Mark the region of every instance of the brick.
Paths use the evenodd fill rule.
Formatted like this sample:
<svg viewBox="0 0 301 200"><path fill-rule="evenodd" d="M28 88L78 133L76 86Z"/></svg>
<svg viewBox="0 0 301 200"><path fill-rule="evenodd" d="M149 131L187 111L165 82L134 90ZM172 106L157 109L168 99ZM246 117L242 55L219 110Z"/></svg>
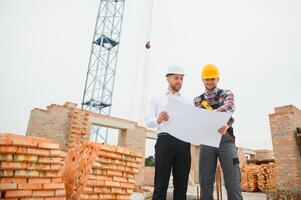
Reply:
<svg viewBox="0 0 301 200"><path fill-rule="evenodd" d="M93 174L88 174L88 179L93 180L97 180L98 178L98 176Z"/></svg>
<svg viewBox="0 0 301 200"><path fill-rule="evenodd" d="M121 155L114 153L108 152L107 151L106 156L112 158L121 159Z"/></svg>
<svg viewBox="0 0 301 200"><path fill-rule="evenodd" d="M42 190L38 191L33 191L32 196L35 197L54 197L55 195L55 191L51 190Z"/></svg>
<svg viewBox="0 0 301 200"><path fill-rule="evenodd" d="M51 183L47 184L43 184L43 189L64 189L65 187L64 183Z"/></svg>
<svg viewBox="0 0 301 200"><path fill-rule="evenodd" d="M110 194L125 194L126 193L125 189L119 188L111 188L111 190Z"/></svg>
<svg viewBox="0 0 301 200"><path fill-rule="evenodd" d="M120 187L121 187L129 189L134 189L134 184L128 183L120 183Z"/></svg>
<svg viewBox="0 0 301 200"><path fill-rule="evenodd" d="M0 191L12 190L17 189L17 184L15 183L1 183L0 186Z"/></svg>
<svg viewBox="0 0 301 200"><path fill-rule="evenodd" d="M12 153L16 153L17 149L17 147L13 146L0 146L0 153L7 154Z"/></svg>
<svg viewBox="0 0 301 200"><path fill-rule="evenodd" d="M127 178L119 177L113 177L113 181L122 182L128 182L128 179Z"/></svg>
<svg viewBox="0 0 301 200"><path fill-rule="evenodd" d="M60 148L59 144L53 143L40 142L39 144L38 142L38 148L45 149L57 149L55 150L59 149L60 149Z"/></svg>
<svg viewBox="0 0 301 200"><path fill-rule="evenodd" d="M135 183L135 179L130 178L129 177L127 182L130 183Z"/></svg>
<svg viewBox="0 0 301 200"><path fill-rule="evenodd" d="M94 194L95 193L110 193L111 192L111 188L107 188L101 187L103 188L95 187L93 189Z"/></svg>
<svg viewBox="0 0 301 200"><path fill-rule="evenodd" d="M122 178L122 172L117 171L107 170L107 175L116 176L121 176Z"/></svg>
<svg viewBox="0 0 301 200"><path fill-rule="evenodd" d="M45 156L49 156L50 155L50 151L45 149L40 149L28 148L27 151L28 154L33 155Z"/></svg>
<svg viewBox="0 0 301 200"><path fill-rule="evenodd" d="M99 196L104 199L116 199L116 195L108 194L100 194Z"/></svg>
<svg viewBox="0 0 301 200"><path fill-rule="evenodd" d="M51 183L51 178L28 178L28 183Z"/></svg>
<svg viewBox="0 0 301 200"><path fill-rule="evenodd" d="M38 160L38 156L26 155L14 155L14 160L17 161L24 161L33 162L37 162Z"/></svg>
<svg viewBox="0 0 301 200"><path fill-rule="evenodd" d="M18 139L20 138L14 138L13 141L13 145L16 146L32 147L37 147L37 144L39 144L35 141L28 139L27 140L25 136L24 138L20 139L22 138Z"/></svg>
<svg viewBox="0 0 301 200"><path fill-rule="evenodd" d="M115 152L116 151L116 147L109 145L102 145L99 147L103 150L111 152Z"/></svg>
<svg viewBox="0 0 301 200"><path fill-rule="evenodd" d="M12 170L1 170L0 168L0 178L3 177L12 177L14 175L14 171Z"/></svg>
<svg viewBox="0 0 301 200"><path fill-rule="evenodd" d="M32 190L10 190L6 192L6 197L27 197L32 195Z"/></svg>
<svg viewBox="0 0 301 200"><path fill-rule="evenodd" d="M23 170L16 170L14 174L16 177L38 177L39 175L39 171L35 171Z"/></svg>
<svg viewBox="0 0 301 200"><path fill-rule="evenodd" d="M18 147L16 153L19 154L27 154L27 148L25 147Z"/></svg>
<svg viewBox="0 0 301 200"><path fill-rule="evenodd" d="M101 197L99 199L98 195L95 194L81 194L80 198L81 196L81 199L86 200L93 200L104 199L106 199ZM101 196L101 194L99 195L100 196Z"/></svg>
<svg viewBox="0 0 301 200"><path fill-rule="evenodd" d="M27 169L27 163L17 162L1 162L1 168L4 169Z"/></svg>
<svg viewBox="0 0 301 200"><path fill-rule="evenodd" d="M61 165L57 164L52 164L50 168L52 170L60 170L62 168Z"/></svg>
<svg viewBox="0 0 301 200"><path fill-rule="evenodd" d="M53 183L62 183L63 181L62 177L58 177L60 178L52 178L51 181Z"/></svg>
<svg viewBox="0 0 301 200"><path fill-rule="evenodd" d="M33 190L41 190L43 188L41 183L21 183L19 184L18 185L18 189Z"/></svg>
<svg viewBox="0 0 301 200"><path fill-rule="evenodd" d="M134 192L134 190L130 189L126 189L126 193L129 194L133 194ZM148 191L148 189L145 190Z"/></svg>
<svg viewBox="0 0 301 200"><path fill-rule="evenodd" d="M89 186L97 186L95 185L99 186L97 187L106 186L105 181L101 180L88 180L86 184Z"/></svg>
<svg viewBox="0 0 301 200"><path fill-rule="evenodd" d="M124 168L126 167L122 166L117 165L117 170L124 171L126 169Z"/></svg>
<svg viewBox="0 0 301 200"><path fill-rule="evenodd" d="M50 178L54 178L59 176L59 172L51 171L41 171L39 175L40 175L40 177Z"/></svg>
<svg viewBox="0 0 301 200"><path fill-rule="evenodd" d="M55 190L55 196L58 196L56 197L61 196L65 196L66 194L66 193L65 189L61 190Z"/></svg>
<svg viewBox="0 0 301 200"><path fill-rule="evenodd" d="M12 138L8 137L0 137L0 145L12 145L13 141Z"/></svg>
<svg viewBox="0 0 301 200"><path fill-rule="evenodd" d="M45 200L66 200L66 197L46 197Z"/></svg>
<svg viewBox="0 0 301 200"><path fill-rule="evenodd" d="M131 151L129 149L120 147L117 147L116 150L117 153L126 154L127 155L131 155Z"/></svg>
<svg viewBox="0 0 301 200"><path fill-rule="evenodd" d="M121 183L120 182L110 181L105 181L105 185L108 187L120 187L121 185Z"/></svg>
<svg viewBox="0 0 301 200"><path fill-rule="evenodd" d="M54 164L58 163L58 165L61 161L59 157L39 157L38 162L39 163L45 163Z"/></svg>
<svg viewBox="0 0 301 200"><path fill-rule="evenodd" d="M12 177L14 178L2 178L0 179L0 183L18 183L16 184L21 183L27 183L27 178L16 178Z"/></svg>
<svg viewBox="0 0 301 200"><path fill-rule="evenodd" d="M132 156L140 158L143 158L143 154L138 152L133 152L132 150L131 155Z"/></svg>
<svg viewBox="0 0 301 200"><path fill-rule="evenodd" d="M53 156L61 156L61 150L53 149L50 150L50 155Z"/></svg>
<svg viewBox="0 0 301 200"><path fill-rule="evenodd" d="M13 154L0 154L0 161L9 161L13 160Z"/></svg>
<svg viewBox="0 0 301 200"><path fill-rule="evenodd" d="M51 169L51 165L50 164L46 164L32 163L28 163L28 169L31 170L46 171Z"/></svg>

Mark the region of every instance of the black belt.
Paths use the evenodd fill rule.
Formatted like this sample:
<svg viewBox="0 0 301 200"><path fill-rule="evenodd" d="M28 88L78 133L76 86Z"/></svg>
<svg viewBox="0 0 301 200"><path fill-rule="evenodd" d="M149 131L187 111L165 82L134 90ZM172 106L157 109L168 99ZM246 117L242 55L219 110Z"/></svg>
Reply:
<svg viewBox="0 0 301 200"><path fill-rule="evenodd" d="M162 133L158 133L158 136L166 136L167 135L168 137L169 134L165 132L160 132Z"/></svg>

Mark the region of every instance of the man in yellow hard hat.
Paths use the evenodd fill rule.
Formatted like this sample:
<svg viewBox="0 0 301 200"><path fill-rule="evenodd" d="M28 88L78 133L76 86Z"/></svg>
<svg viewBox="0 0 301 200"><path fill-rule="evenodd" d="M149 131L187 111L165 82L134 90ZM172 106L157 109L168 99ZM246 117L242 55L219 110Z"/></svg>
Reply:
<svg viewBox="0 0 301 200"><path fill-rule="evenodd" d="M213 200L213 191L217 161L217 157L219 160L223 171L228 200L239 200L243 199L240 183L241 179L239 164L239 160L237 155L237 151L235 143L235 139L232 126L234 119L231 117L227 124L226 124L217 131L223 135L219 147L219 148L204 145L200 145L199 174L199 180L201 188L201 200ZM215 110L222 112L234 112L235 108L233 93L229 90L224 90L217 87L220 75L218 68L214 64L209 64L203 67L201 77L205 87L205 92L198 96L194 100L194 105L202 109Z"/></svg>

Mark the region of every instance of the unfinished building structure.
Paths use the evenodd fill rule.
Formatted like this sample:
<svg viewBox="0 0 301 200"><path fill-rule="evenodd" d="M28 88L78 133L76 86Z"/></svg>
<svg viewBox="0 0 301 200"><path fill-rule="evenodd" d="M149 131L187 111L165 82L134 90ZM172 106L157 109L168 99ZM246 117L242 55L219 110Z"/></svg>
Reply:
<svg viewBox="0 0 301 200"><path fill-rule="evenodd" d="M272 138L275 159L276 169L277 182L279 189L279 191L271 195L275 195L270 199L276 198L280 199L284 196L283 198L301 199L301 145L300 141L301 135L300 131L301 123L301 110L292 105L287 105L289 106L277 107L275 108L275 112L269 115L270 126Z"/></svg>
<svg viewBox="0 0 301 200"><path fill-rule="evenodd" d="M146 138L156 140L158 135L153 131L141 126L139 126L137 122L127 120L106 115L93 113L88 111L79 109L76 104L67 102L63 105L52 104L45 109L34 108L31 112L26 135L31 136L45 137L50 139L61 145L61 148L67 150L74 147L81 142L89 141L91 129L92 126L100 126L109 128L119 130L118 142L117 146L124 147L145 155ZM146 169L144 165L140 165L139 169L140 173L136 175L135 184L138 185L151 185L153 180L154 169L150 168ZM193 184L198 182L198 157L199 151L197 146L192 145L191 149L192 159L192 167L189 181ZM144 163L144 157L141 162Z"/></svg>
<svg viewBox="0 0 301 200"><path fill-rule="evenodd" d="M45 109L34 108L31 112L27 131L27 135L45 137L50 139L60 144L63 149L67 150L74 147L77 144L81 142L89 141L91 129L92 126L100 126L119 130L118 142L117 146L125 147L145 155L146 138L147 139L157 140L157 133L142 126L139 126L137 122L105 115L93 113L88 111L79 109L76 104L67 102L63 105L52 104ZM241 161L241 165L244 165L248 159L273 159L273 152L269 150L254 150L243 148L238 148L239 157ZM199 147L195 145L191 145L191 169L189 179L189 184L197 184L199 172L198 173ZM142 164L139 169L140 171L136 178L136 185L153 185L153 179L155 171L153 167L146 167ZM144 163L144 157L142 161Z"/></svg>

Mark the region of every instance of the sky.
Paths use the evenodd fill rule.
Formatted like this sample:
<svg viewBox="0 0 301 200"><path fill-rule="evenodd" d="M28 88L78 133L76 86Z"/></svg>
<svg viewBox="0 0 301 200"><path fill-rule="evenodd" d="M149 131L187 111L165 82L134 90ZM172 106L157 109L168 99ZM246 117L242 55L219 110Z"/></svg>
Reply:
<svg viewBox="0 0 301 200"><path fill-rule="evenodd" d="M238 146L256 149L272 149L272 145L268 117L275 107L292 104L301 109L301 94L298 89L300 85L298 77L301 73L301 22L301 0L238 0L218 1L186 0L185 2L177 0L154 1L151 39L151 50L145 50L147 21L149 0L126 0L123 25L111 115L137 121L139 117L143 80L148 79L148 87L145 97L148 103L151 97L168 90L164 74L168 66L175 64L183 67L187 75L184 80L182 95L191 100L204 91L200 76L202 66L208 63L213 63L219 67L221 72L219 87L223 89L229 89L234 92L236 105L234 128ZM99 0L82 1L78 0L0 0L0 132L25 134L30 113L33 108L46 108L50 103L60 104L70 101L80 104L82 96ZM145 58L149 58L148 78L141 76ZM152 154L154 141L147 141L147 153ZM110 141L116 143L116 135L112 134Z"/></svg>

